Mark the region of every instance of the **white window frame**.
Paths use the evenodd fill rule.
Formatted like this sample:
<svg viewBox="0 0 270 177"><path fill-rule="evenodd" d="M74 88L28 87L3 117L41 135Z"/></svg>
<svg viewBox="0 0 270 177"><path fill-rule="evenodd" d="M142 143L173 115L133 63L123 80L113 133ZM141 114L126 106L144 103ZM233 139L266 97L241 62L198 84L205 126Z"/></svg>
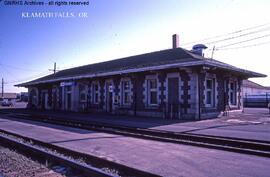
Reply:
<svg viewBox="0 0 270 177"><path fill-rule="evenodd" d="M121 99L122 97L121 101L123 105L130 105L131 103L131 83L130 79L124 79L126 80L122 80L121 83ZM129 98L128 97L129 102L126 102L125 97L126 95L124 94L127 94ZM125 88L125 83L129 83L129 85L128 89Z"/></svg>
<svg viewBox="0 0 270 177"><path fill-rule="evenodd" d="M148 78L147 80L146 78L147 90L147 105L150 106L157 106L158 104L158 82L157 78ZM151 92L155 92L156 94L156 103L151 103ZM157 86L154 88L150 88L150 81L155 81L156 83L155 85Z"/></svg>
<svg viewBox="0 0 270 177"><path fill-rule="evenodd" d="M229 105L233 106L237 106L237 81L234 80L230 80L229 85ZM233 96L233 102L231 102L232 96L231 98L231 93ZM231 84L235 85L234 86L234 88L231 88Z"/></svg>
<svg viewBox="0 0 270 177"><path fill-rule="evenodd" d="M214 108L216 105L215 101L217 100L215 100L216 96L216 91L215 89L216 81L215 77L206 77L205 82L205 107L210 108ZM208 102L207 104L208 98L207 98L209 90L211 93L211 101L210 105ZM212 88L207 88L207 81L208 81L210 80L212 84Z"/></svg>
<svg viewBox="0 0 270 177"><path fill-rule="evenodd" d="M100 90L100 87L98 82L93 82L91 86L92 90L92 103L95 104L99 104L100 100L100 92L99 94ZM96 87L97 85L97 89L96 91Z"/></svg>

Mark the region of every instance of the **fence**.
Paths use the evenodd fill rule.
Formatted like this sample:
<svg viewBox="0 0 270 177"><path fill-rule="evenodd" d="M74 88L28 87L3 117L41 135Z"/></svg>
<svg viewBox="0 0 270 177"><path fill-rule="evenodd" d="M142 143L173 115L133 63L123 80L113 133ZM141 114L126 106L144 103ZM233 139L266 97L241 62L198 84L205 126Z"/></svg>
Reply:
<svg viewBox="0 0 270 177"><path fill-rule="evenodd" d="M247 94L245 95L243 100L244 104L244 107L250 107L267 108L268 106L269 101L270 103L270 93L264 93L266 94L252 95L247 95Z"/></svg>

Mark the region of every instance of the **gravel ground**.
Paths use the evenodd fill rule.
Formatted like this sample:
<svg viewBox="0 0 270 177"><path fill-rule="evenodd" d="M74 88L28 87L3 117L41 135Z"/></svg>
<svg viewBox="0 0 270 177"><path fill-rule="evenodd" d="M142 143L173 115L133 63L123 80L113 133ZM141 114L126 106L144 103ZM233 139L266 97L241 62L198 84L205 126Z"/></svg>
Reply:
<svg viewBox="0 0 270 177"><path fill-rule="evenodd" d="M2 136L10 138L29 145L32 146L39 148L44 151L46 151L56 155L61 156L64 158L72 160L87 166L93 166L93 164L89 162L86 162L84 158L75 158L71 156L68 156L64 154L60 153L55 150L51 149L38 145L34 144L32 141L28 141L18 137L12 135L8 135L4 133L0 132L0 136ZM82 173L81 175L79 171L73 171L68 167L61 166L50 164L52 163L48 162L49 168L56 172L60 173L67 177L82 177L84 176ZM99 169L110 174L112 174L115 176L120 176L118 171L116 169L112 169L107 167L95 167L97 168L101 168ZM0 156L2 155L1 152L1 148L6 149L0 145ZM2 177L1 175L1 171L0 172L0 177ZM1 162L1 156L0 158L0 164ZM1 169L1 167L0 165L0 171ZM39 164L38 161L37 164ZM25 155L24 157L26 158ZM15 151L14 153L16 153ZM35 174L34 176L36 176Z"/></svg>
<svg viewBox="0 0 270 177"><path fill-rule="evenodd" d="M1 146L0 147L0 177L2 176L7 177L54 177L62 177L64 176L60 174L55 172L54 171L49 169L43 165L28 158L16 152Z"/></svg>

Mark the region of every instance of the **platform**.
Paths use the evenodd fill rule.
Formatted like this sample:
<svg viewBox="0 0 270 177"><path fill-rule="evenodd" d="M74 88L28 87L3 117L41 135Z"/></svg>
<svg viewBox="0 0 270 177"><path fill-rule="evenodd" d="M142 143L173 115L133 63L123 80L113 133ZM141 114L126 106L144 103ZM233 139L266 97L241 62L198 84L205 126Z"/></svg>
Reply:
<svg viewBox="0 0 270 177"><path fill-rule="evenodd" d="M59 146L100 157L132 167L136 168L163 176L175 177L180 176L189 177L187 176L200 177L208 176L211 177L225 177L238 176L249 177L258 176L263 177L269 176L269 171L270 159L266 158L229 152L218 150L168 143L122 136L79 129L41 123L28 121L14 121L6 119L0 119L0 129L2 129L14 133L33 138Z"/></svg>
<svg viewBox="0 0 270 177"><path fill-rule="evenodd" d="M229 116L213 119L204 120L198 121L192 121L176 120L155 118L143 117L121 116L101 115L89 113L76 113L72 112L68 113L63 112L37 111L32 111L21 109L6 110L2 110L2 112L34 114L41 114L60 119L76 119L86 121L91 121L111 124L116 125L120 125L134 127L154 129L170 131L175 132L182 132L194 134L201 134L218 136L239 138L248 139L260 140L265 141L270 141L270 115L268 109L250 108L246 108L243 113L239 111L230 113Z"/></svg>

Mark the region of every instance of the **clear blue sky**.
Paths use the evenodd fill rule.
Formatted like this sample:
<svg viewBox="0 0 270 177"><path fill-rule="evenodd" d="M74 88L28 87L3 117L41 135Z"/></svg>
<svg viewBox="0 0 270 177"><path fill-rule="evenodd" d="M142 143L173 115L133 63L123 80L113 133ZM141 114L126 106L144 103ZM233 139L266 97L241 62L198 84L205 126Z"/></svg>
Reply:
<svg viewBox="0 0 270 177"><path fill-rule="evenodd" d="M251 1L245 0L207 0L203 1L199 0L188 1L180 0L113 0L109 1L103 0L90 0L90 5L83 7L68 7L4 6L2 1L0 5L0 77L5 78L5 92L26 91L22 88L17 88L12 85L49 74L54 62L57 62L57 67L61 69L98 62L142 53L171 48L171 34L178 33L180 37L180 45L197 40L199 44L201 39L252 27L270 22L270 1L264 0ZM270 36L231 47L263 43L267 44L238 49L214 51L214 58L242 68L256 71L269 75L270 57L269 48ZM22 18L22 12L88 12L88 18ZM269 34L269 30L263 32L245 36L240 39L217 44L208 44L209 48L223 45ZM254 80L261 84L270 86L270 77L262 79ZM207 56L211 55L211 50ZM183 45L182 47L191 48Z"/></svg>

